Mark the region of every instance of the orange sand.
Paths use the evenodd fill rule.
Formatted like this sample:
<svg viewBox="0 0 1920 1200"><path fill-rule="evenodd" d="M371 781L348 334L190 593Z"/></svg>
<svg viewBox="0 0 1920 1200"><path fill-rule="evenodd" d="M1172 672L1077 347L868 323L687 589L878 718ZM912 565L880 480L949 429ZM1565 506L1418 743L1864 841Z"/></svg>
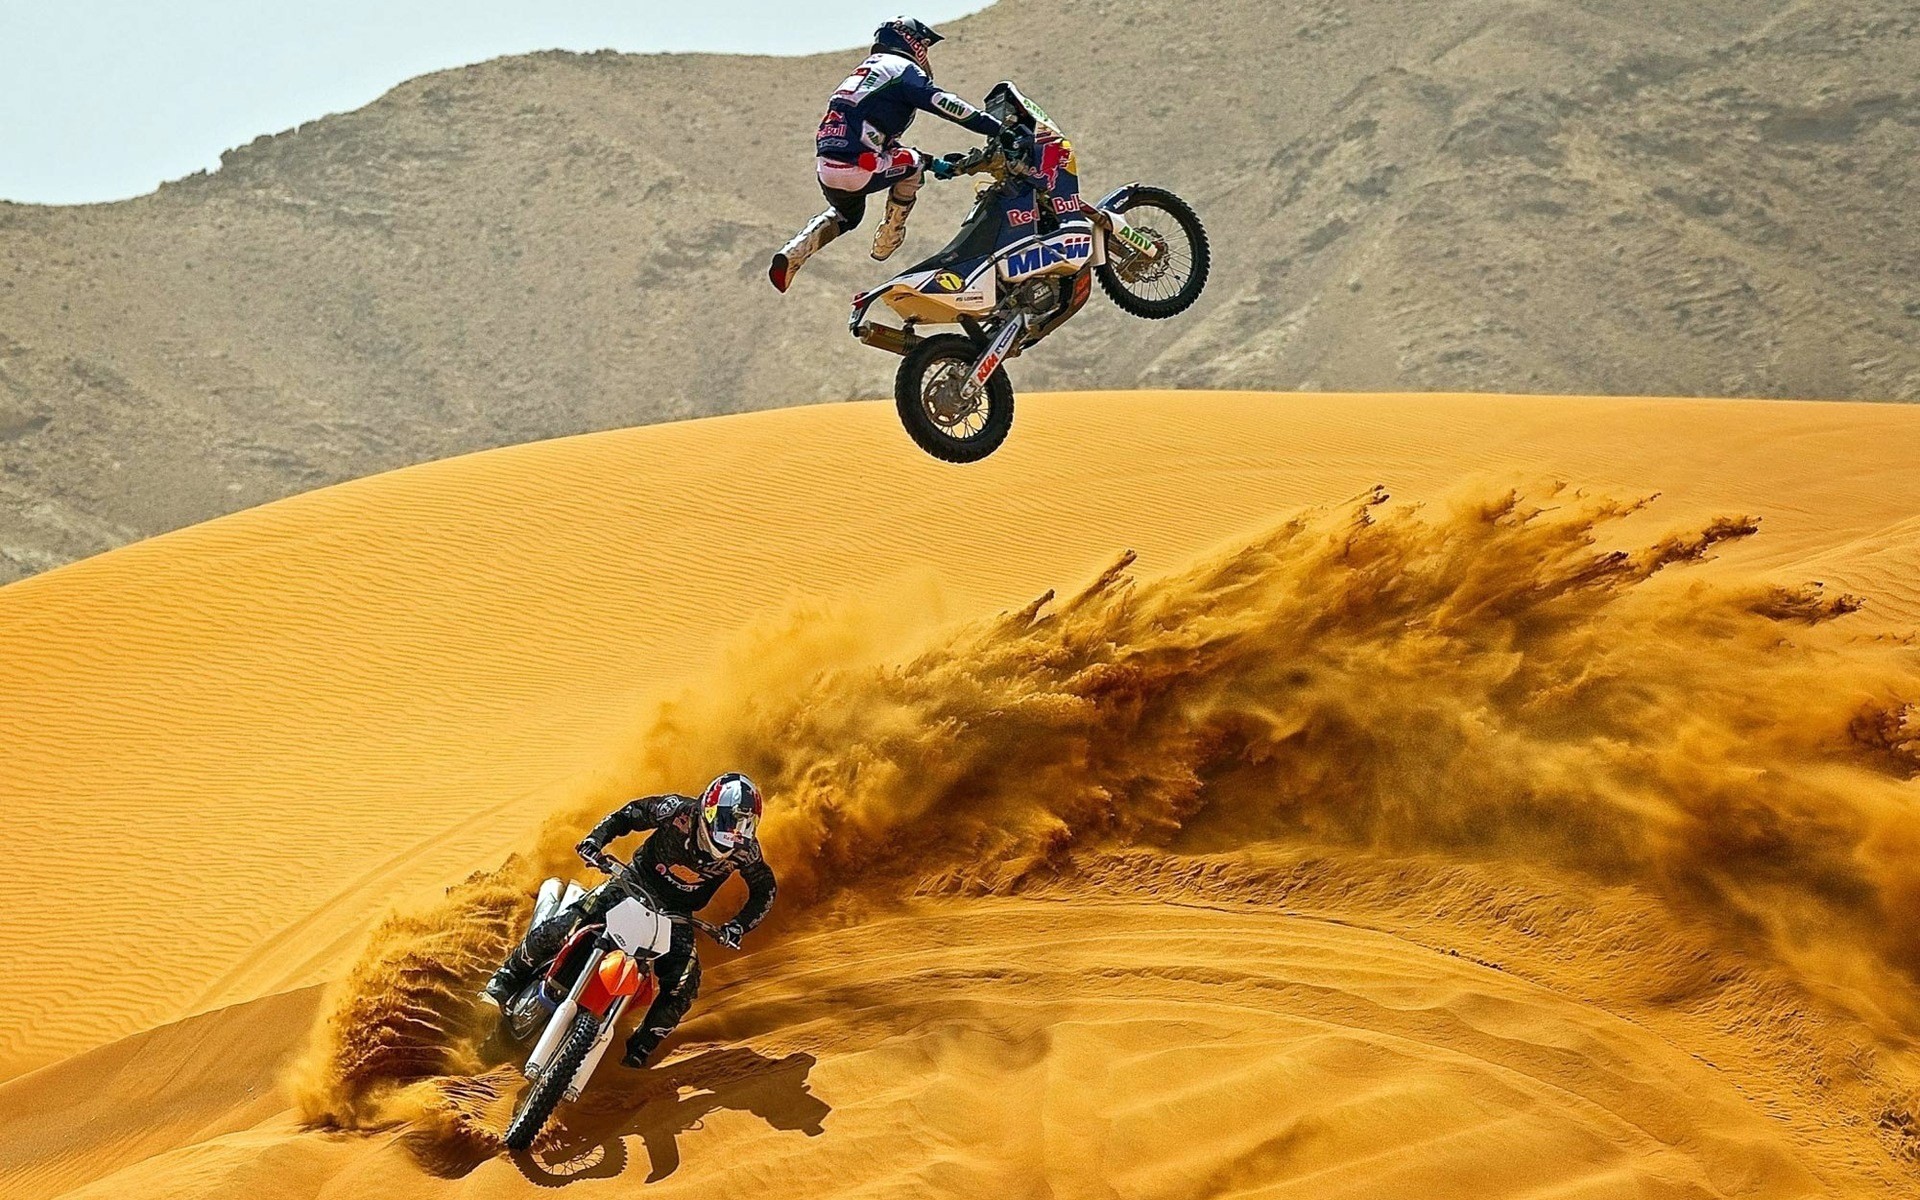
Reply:
<svg viewBox="0 0 1920 1200"><path fill-rule="evenodd" d="M520 1195L544 1170L496 1156L445 1162L398 1131L346 1136L301 1130L277 1074L308 1040L322 982L341 976L378 918L523 848L554 809L619 786L647 705L701 677L740 627L811 601L877 597L911 630L978 616L1087 580L1128 547L1152 575L1309 504L1339 503L1378 482L1403 499L1437 498L1463 481L1569 482L1616 497L1663 494L1628 530L1758 514L1764 531L1695 572L1825 582L1869 597L1850 627L1862 636L1920 626L1920 410L1886 405L1578 398L1124 393L1024 397L1010 445L983 465L953 470L919 456L878 404L792 409L541 443L400 471L289 500L108 554L0 590L0 806L10 823L0 936L0 1194L23 1196ZM581 1196L639 1186L664 1194L1538 1196L1899 1194L1917 1178L1872 1114L1832 1107L1786 1051L1716 1029L1722 1010L1650 1015L1651 1000L1569 945L1522 942L1485 913L1435 912L1383 883L1381 893L1274 908L1116 886L967 900L931 894L900 908L783 927L749 955L711 971L687 1055L645 1081L610 1081L575 1124Z"/></svg>

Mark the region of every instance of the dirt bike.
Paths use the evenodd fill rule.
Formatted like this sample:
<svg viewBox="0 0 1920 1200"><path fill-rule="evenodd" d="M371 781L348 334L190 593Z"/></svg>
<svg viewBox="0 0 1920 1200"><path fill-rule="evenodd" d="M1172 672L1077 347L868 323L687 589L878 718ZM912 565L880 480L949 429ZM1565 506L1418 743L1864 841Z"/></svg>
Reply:
<svg viewBox="0 0 1920 1200"><path fill-rule="evenodd" d="M629 878L630 866L603 855L603 867L612 877L597 888L619 888L624 894L600 922L585 923L575 929L542 972L501 1008L500 1035L517 1044L537 1036L521 1072L530 1083L516 1104L503 1141L511 1151L530 1147L561 1101L576 1101L613 1039L619 1018L637 1004L643 1011L657 992L652 962L670 949L673 924L683 922L720 941L719 930L698 918L665 914ZM549 877L539 888L529 930L589 894L579 883Z"/></svg>
<svg viewBox="0 0 1920 1200"><path fill-rule="evenodd" d="M1205 230L1191 207L1168 190L1135 183L1117 189L1091 205L1081 202L1075 151L1056 125L1011 82L1001 82L987 96L986 111L1004 123L994 145L935 161L935 176L989 175L957 236L941 251L853 301L849 329L859 341L903 356L894 385L899 417L914 441L935 458L957 463L978 461L1000 447L1012 427L1014 395L1003 366L1061 326L1085 304L1094 278L1118 307L1137 317L1163 320L1194 305L1208 279L1210 251ZM900 327L876 323L871 316L877 301L903 319ZM918 325L958 325L965 334L920 335Z"/></svg>

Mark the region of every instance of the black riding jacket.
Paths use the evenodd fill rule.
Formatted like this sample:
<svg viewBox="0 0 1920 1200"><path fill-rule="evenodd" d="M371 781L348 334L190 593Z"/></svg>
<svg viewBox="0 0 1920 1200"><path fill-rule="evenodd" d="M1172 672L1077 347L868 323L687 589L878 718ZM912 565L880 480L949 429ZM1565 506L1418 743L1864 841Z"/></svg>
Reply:
<svg viewBox="0 0 1920 1200"><path fill-rule="evenodd" d="M668 794L634 799L608 816L591 831L586 840L599 849L625 834L653 830L633 859L633 872L668 912L691 915L704 907L737 869L749 889L746 902L733 920L749 932L767 916L776 892L776 876L764 859L757 839L742 843L725 859L713 859L699 846L695 829L701 801L684 795Z"/></svg>

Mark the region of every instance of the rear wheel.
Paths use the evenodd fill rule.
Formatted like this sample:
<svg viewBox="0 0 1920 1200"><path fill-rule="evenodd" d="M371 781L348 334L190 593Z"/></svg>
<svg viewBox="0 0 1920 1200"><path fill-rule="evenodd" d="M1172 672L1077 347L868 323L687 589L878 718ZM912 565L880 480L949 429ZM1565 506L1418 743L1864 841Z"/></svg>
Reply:
<svg viewBox="0 0 1920 1200"><path fill-rule="evenodd" d="M896 403L899 416L911 438L931 456L950 463L976 462L995 451L1009 435L1013 419L1014 393L1004 369L997 367L983 389L970 403L961 393L981 350L970 338L957 334L942 334L923 340L904 356L896 377Z"/></svg>
<svg viewBox="0 0 1920 1200"><path fill-rule="evenodd" d="M1185 311L1197 301L1208 279L1211 252L1205 229L1193 209L1175 194L1162 188L1142 186L1134 189L1121 209L1131 227L1153 240L1158 252L1152 260L1134 256L1115 237L1108 240L1108 261L1095 269L1103 289L1121 310L1146 319L1164 319Z"/></svg>
<svg viewBox="0 0 1920 1200"><path fill-rule="evenodd" d="M599 1034L599 1022L593 1013L585 1011L578 1013L547 1068L523 1095L505 1134L504 1142L509 1150L523 1151L529 1148L544 1127Z"/></svg>

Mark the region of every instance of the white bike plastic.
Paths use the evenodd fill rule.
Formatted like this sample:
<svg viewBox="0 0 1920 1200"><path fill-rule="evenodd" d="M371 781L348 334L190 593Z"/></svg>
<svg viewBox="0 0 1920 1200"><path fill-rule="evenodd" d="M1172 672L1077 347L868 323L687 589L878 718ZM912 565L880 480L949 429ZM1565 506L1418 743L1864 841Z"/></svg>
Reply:
<svg viewBox="0 0 1920 1200"><path fill-rule="evenodd" d="M671 947L672 923L668 918L637 898L629 897L620 901L608 912L606 920L608 934L617 946L637 959L649 959L665 953Z"/></svg>
<svg viewBox="0 0 1920 1200"><path fill-rule="evenodd" d="M528 928L534 928L560 910L563 882L555 876L544 880L538 891L535 904Z"/></svg>

